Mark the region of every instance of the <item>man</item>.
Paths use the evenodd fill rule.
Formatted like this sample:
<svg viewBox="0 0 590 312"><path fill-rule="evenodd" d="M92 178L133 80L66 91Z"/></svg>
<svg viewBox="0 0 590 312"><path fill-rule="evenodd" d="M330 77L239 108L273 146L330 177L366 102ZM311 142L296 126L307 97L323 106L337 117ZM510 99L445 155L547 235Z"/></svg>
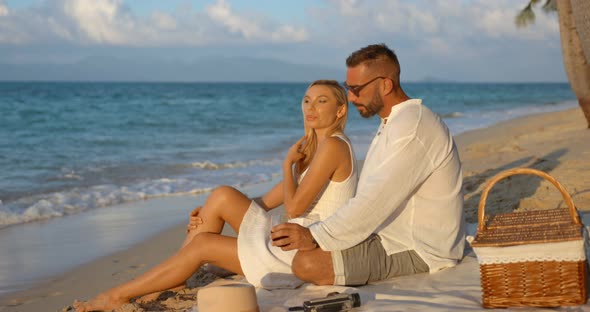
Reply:
<svg viewBox="0 0 590 312"><path fill-rule="evenodd" d="M382 121L368 151L359 181L356 196L332 216L307 228L295 224L285 223L273 228L272 238L287 237L276 241L272 245L281 246L285 250L298 250L292 265L293 273L302 280L321 285L360 285L401 275L430 272L453 266L462 258L464 246L464 229L461 163L452 136L440 117L421 104L421 100L409 98L400 86L400 66L396 54L384 44L366 46L352 54L346 59L347 68L346 85L349 99L363 117L380 116Z"/></svg>

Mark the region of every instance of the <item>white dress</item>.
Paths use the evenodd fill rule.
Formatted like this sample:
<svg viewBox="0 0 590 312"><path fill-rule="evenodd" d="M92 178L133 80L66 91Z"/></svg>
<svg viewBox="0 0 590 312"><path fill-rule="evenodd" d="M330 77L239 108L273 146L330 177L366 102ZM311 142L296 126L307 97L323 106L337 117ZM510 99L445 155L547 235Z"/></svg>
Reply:
<svg viewBox="0 0 590 312"><path fill-rule="evenodd" d="M273 246L270 238L271 220L271 215L280 213L277 208L267 212L256 203L252 201L244 217L239 230L238 239L238 255L241 267L248 282L257 287L272 288L294 288L304 283L292 274L291 264L297 250L285 251L278 247ZM340 182L329 181L304 214L300 217L288 220L292 223L297 223L306 227L317 221L326 219L351 198L355 195L358 178L356 159L351 144L346 137L339 135L332 135L343 140L348 144L352 161L352 170L348 178ZM307 169L298 180L301 181L306 175Z"/></svg>

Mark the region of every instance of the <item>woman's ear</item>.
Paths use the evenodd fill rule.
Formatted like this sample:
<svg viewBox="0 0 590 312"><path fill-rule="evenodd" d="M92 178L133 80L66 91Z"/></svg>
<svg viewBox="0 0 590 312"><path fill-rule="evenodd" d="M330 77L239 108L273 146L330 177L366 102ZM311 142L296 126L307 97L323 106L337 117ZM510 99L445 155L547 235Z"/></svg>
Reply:
<svg viewBox="0 0 590 312"><path fill-rule="evenodd" d="M343 117L346 111L346 105L341 105L341 106L338 110L336 116L338 117L336 118L340 118Z"/></svg>

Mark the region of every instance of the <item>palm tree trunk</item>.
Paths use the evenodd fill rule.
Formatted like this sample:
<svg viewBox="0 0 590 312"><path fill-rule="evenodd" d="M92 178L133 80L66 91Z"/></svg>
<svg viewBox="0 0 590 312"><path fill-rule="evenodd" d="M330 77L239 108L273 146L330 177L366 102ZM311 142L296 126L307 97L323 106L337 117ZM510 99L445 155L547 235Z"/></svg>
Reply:
<svg viewBox="0 0 590 312"><path fill-rule="evenodd" d="M571 0L572 12L574 19L576 27L581 44L583 50L586 58L586 61L590 63L590 1L586 0Z"/></svg>
<svg viewBox="0 0 590 312"><path fill-rule="evenodd" d="M557 4L559 19L560 34L563 58L565 70L572 89L585 116L589 129L590 127L590 67L584 53L574 18L572 8L572 1L578 0L558 0ZM585 13L590 15L590 12Z"/></svg>

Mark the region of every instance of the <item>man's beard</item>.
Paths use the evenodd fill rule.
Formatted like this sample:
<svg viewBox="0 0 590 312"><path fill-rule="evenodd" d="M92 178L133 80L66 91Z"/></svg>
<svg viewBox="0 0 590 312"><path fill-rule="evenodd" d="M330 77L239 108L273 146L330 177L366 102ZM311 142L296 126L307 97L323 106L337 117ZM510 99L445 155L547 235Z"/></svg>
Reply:
<svg viewBox="0 0 590 312"><path fill-rule="evenodd" d="M359 110L359 114L363 117L365 118L369 118L373 116L383 109L384 105L382 100L378 92L375 91L369 103L365 105L363 104L357 103L353 103L355 106L364 108L364 112Z"/></svg>

